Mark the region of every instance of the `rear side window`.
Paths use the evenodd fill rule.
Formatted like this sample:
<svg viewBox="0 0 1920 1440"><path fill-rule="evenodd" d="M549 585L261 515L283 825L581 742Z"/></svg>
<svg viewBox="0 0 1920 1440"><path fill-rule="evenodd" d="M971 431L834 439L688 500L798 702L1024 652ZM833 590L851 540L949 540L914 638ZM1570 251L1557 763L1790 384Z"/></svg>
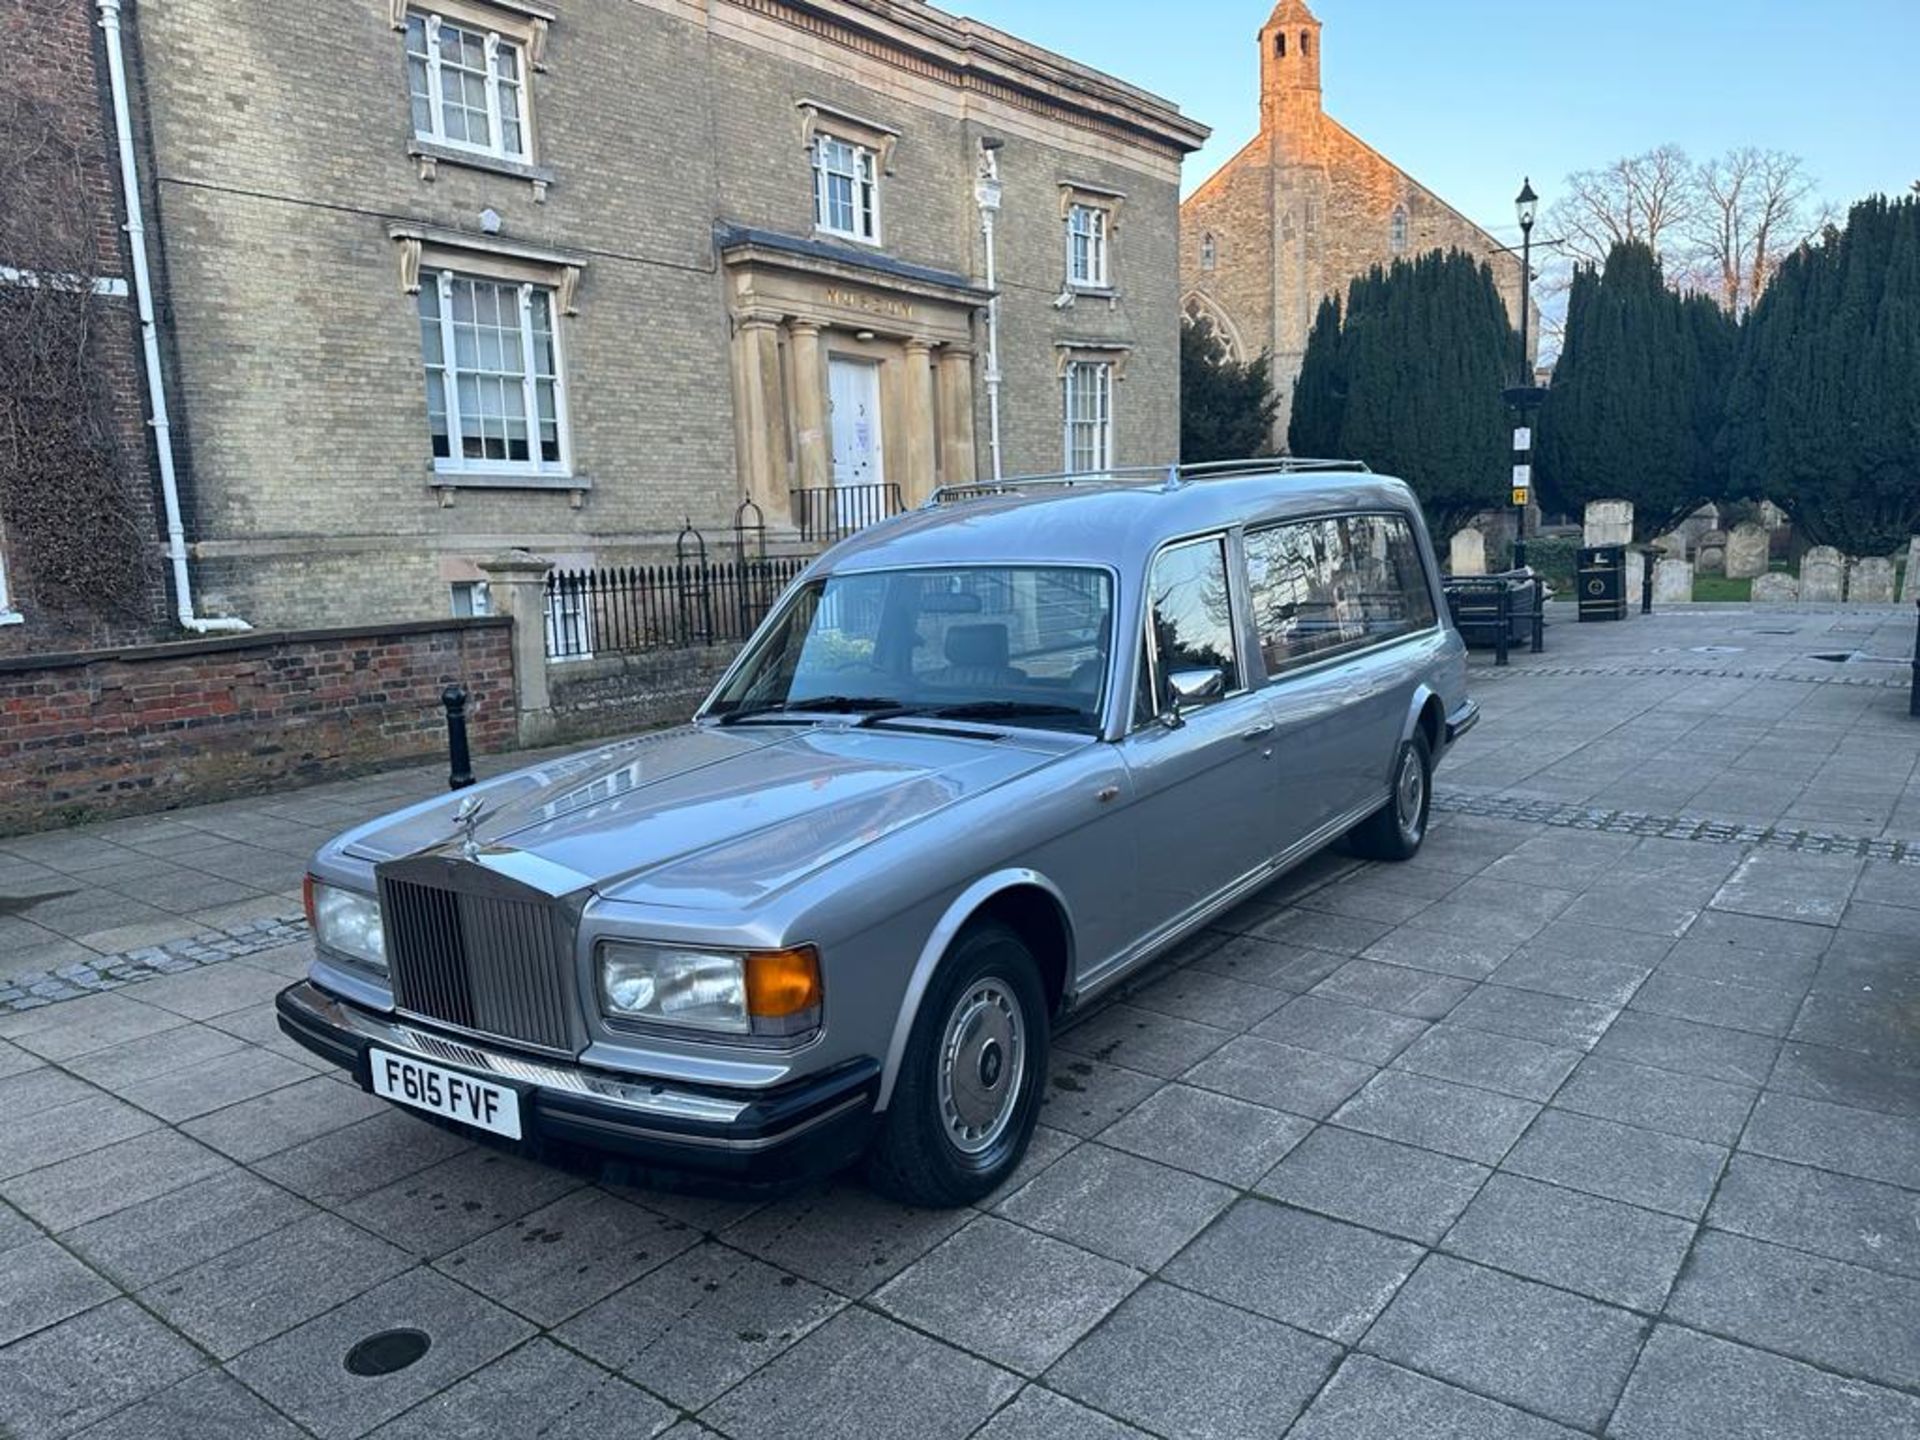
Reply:
<svg viewBox="0 0 1920 1440"><path fill-rule="evenodd" d="M1412 527L1403 515L1370 513L1297 522L1251 532L1245 536L1249 598L1266 668L1272 676L1339 652L1358 648L1431 627L1435 618L1431 594Z"/></svg>
<svg viewBox="0 0 1920 1440"><path fill-rule="evenodd" d="M1170 700L1167 677L1174 672L1218 669L1223 675L1222 695L1243 689L1244 681L1236 647L1224 541L1216 537L1173 546L1161 552L1154 561L1149 588L1152 663L1156 694L1139 697L1146 714L1161 714Z"/></svg>

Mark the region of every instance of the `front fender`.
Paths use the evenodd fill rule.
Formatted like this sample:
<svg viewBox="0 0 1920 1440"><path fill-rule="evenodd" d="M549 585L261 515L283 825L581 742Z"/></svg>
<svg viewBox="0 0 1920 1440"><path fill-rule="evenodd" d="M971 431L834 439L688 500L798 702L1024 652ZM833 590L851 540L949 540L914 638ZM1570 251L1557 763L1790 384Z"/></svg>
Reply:
<svg viewBox="0 0 1920 1440"><path fill-rule="evenodd" d="M875 1109L883 1112L889 1104L918 1010L934 972L963 927L996 895L1017 887L1037 888L1050 896L1067 918L1069 934L1073 932L1072 911L1058 887L1040 872L1026 868L1005 868L979 878L962 890L950 903L930 931L910 975L886 1050Z"/></svg>

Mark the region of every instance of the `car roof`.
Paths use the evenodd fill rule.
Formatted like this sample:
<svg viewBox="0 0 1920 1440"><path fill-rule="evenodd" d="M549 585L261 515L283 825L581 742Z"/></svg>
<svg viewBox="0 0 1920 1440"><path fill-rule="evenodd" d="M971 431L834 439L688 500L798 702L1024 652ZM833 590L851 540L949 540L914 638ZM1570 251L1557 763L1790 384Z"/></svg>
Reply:
<svg viewBox="0 0 1920 1440"><path fill-rule="evenodd" d="M1067 485L1054 477L1023 491L1019 479L1004 482L1010 489L932 503L862 530L822 555L815 572L835 573L939 564L1028 563L1096 565L1138 570L1165 541L1194 534L1333 511L1419 511L1418 503L1404 481L1359 469L1292 472L1274 469L1151 483L1094 477Z"/></svg>

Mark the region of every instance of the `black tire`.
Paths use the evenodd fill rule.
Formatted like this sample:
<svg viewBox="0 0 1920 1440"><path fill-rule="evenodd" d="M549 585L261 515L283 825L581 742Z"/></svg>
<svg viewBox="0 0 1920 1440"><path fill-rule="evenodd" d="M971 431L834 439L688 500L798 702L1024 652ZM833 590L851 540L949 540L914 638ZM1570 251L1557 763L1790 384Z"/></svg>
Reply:
<svg viewBox="0 0 1920 1440"><path fill-rule="evenodd" d="M1424 841L1430 815L1432 763L1431 747L1423 730L1417 730L1412 738L1402 744L1396 754L1384 805L1349 834L1349 846L1355 854L1368 859L1387 861L1406 861L1416 854Z"/></svg>
<svg viewBox="0 0 1920 1440"><path fill-rule="evenodd" d="M1001 1185L1023 1158L1036 1122L1049 1052L1049 1020L1045 992L1034 956L1019 935L1002 924L983 921L964 930L937 971L916 1016L884 1123L866 1159L867 1180L879 1192L909 1204L945 1208L973 1203ZM950 1106L956 1087L943 1055L954 1024L964 1027L956 1043L969 1062L958 1069L966 1091ZM993 1123L968 1131L961 1103L978 1115L982 1106L993 1104ZM1008 1016L1018 1010L1017 1045Z"/></svg>

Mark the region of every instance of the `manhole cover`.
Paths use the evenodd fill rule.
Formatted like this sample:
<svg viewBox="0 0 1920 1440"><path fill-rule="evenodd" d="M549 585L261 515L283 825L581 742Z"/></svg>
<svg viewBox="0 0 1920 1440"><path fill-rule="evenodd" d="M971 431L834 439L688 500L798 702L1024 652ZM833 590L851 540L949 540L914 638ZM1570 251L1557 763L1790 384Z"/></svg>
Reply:
<svg viewBox="0 0 1920 1440"><path fill-rule="evenodd" d="M346 1369L355 1376L376 1377L392 1374L411 1366L426 1354L431 1344L430 1336L417 1329L403 1328L378 1332L359 1341L348 1351L344 1363Z"/></svg>
<svg viewBox="0 0 1920 1440"><path fill-rule="evenodd" d="M1833 663L1845 663L1854 659L1854 652L1823 652L1813 654L1809 658L1818 661Z"/></svg>

